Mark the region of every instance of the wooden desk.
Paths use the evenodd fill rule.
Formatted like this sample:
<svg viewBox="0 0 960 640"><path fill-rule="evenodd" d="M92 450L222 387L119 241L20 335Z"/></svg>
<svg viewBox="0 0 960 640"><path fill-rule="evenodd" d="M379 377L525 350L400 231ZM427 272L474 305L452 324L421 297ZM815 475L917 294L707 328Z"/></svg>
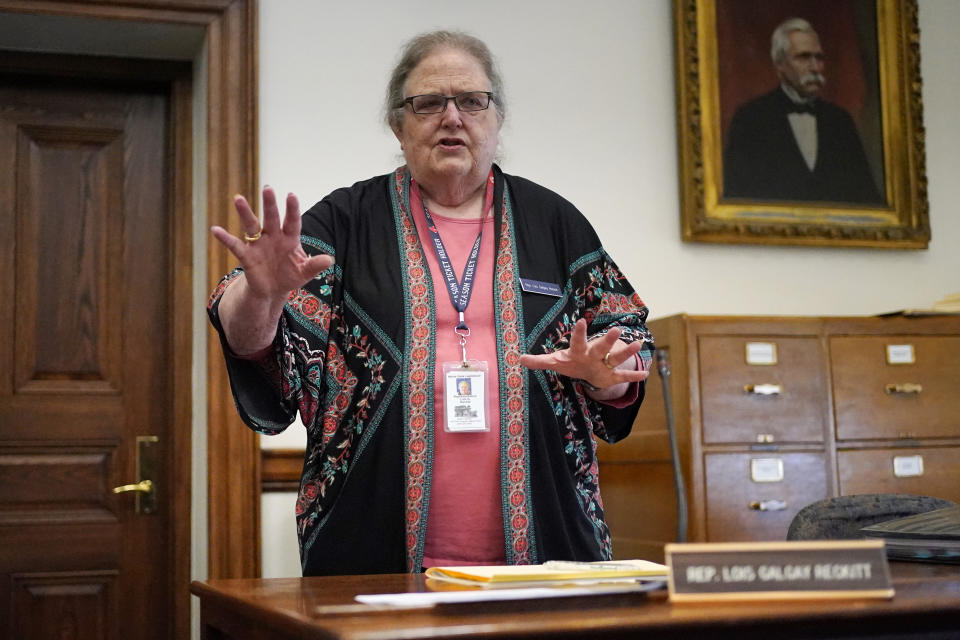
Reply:
<svg viewBox="0 0 960 640"><path fill-rule="evenodd" d="M684 638L818 638L921 637L941 640L960 637L960 566L890 563L897 595L891 600L846 600L809 602L670 604L664 591L647 594L623 594L533 601L440 606L430 609L391 611L335 611L341 605L354 605L355 594L418 591L427 589L421 575L344 576L315 578L214 580L192 583L191 592L200 597L202 636L205 640L230 638L284 640L312 638L382 640L405 638Z"/></svg>

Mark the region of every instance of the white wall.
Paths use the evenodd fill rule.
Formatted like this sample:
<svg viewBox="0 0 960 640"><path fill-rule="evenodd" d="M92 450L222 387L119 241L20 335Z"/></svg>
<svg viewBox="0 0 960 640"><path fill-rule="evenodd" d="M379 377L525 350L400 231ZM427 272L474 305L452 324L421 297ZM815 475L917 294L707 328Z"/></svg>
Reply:
<svg viewBox="0 0 960 640"><path fill-rule="evenodd" d="M932 242L926 251L710 245L683 243L680 237L673 51L672 4L666 0L605 0L588 3L576 0L490 0L470 5L433 0L345 3L310 0L262 0L260 21L260 178L265 184L296 193L307 206L333 189L388 171L400 163L398 144L380 119L383 90L401 44L416 33L437 28L465 29L485 40L500 61L509 101L508 119L501 136L503 170L534 180L563 194L583 211L656 318L680 312L712 314L869 315L901 308L927 306L949 293L960 291L960 213L960 175L956 158L960 143L960 129L955 125L960 86L955 77L960 45L954 35L960 24L960 4L954 0L920 0L921 46ZM293 496L265 495L263 507L264 576L299 574L293 519ZM291 435L264 439L264 447L298 446L304 441L301 427ZM540 100L559 91L567 94L563 105L544 108Z"/></svg>

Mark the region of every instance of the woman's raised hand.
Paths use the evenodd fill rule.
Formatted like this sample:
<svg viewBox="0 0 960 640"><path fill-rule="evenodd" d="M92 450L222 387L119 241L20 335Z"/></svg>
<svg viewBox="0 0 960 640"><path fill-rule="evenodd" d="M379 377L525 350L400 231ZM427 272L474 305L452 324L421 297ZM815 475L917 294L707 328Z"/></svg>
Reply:
<svg viewBox="0 0 960 640"><path fill-rule="evenodd" d="M244 197L236 196L235 205L244 233L243 239L237 238L221 227L211 227L212 234L234 254L245 271L224 292L219 305L219 315L226 338L234 353L241 356L255 354L267 348L273 341L282 311L290 292L301 287L334 263L333 257L325 254L308 256L300 243L301 219L297 198L292 194L287 195L285 214L282 225L274 191L269 187L265 187L262 194L263 208L263 227Z"/></svg>
<svg viewBox="0 0 960 640"><path fill-rule="evenodd" d="M263 210L263 225L261 230L259 221L246 199L239 195L235 197L235 205L244 233L244 239L237 238L218 225L211 228L212 234L233 253L243 268L249 295L267 302L285 301L290 291L301 287L315 276L329 267L334 261L331 256L323 254L308 257L300 242L301 219L298 200L294 194L287 194L284 219L281 225L279 209L274 191L271 187L265 187L262 194Z"/></svg>
<svg viewBox="0 0 960 640"><path fill-rule="evenodd" d="M644 345L639 341L628 344L619 340L621 329L613 327L602 336L589 341L586 336L587 322L582 318L575 323L571 335L569 348L546 354L521 354L520 362L523 366L533 369L548 369L571 378L582 379L602 390L611 389L611 394L591 393L595 397L617 397L625 393L628 383L645 380L649 372L636 369L636 355Z"/></svg>

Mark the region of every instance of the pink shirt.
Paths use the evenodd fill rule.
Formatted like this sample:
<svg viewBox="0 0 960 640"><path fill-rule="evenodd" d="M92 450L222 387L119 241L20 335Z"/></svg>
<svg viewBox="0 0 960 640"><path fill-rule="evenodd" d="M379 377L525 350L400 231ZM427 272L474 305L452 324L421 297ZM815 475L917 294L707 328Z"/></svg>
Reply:
<svg viewBox="0 0 960 640"><path fill-rule="evenodd" d="M463 220L444 217L430 212L459 281L462 277L464 266L482 225L483 233L471 297L465 312L465 320L470 330L466 345L468 359L486 362L488 366L487 395L487 419L491 430L477 433L449 433L444 430L445 423L442 362L461 362L462 352L454 328L458 321L458 314L452 303L427 229L419 190L412 185L410 205L433 279L436 308L436 352L434 426L434 451L428 520L423 565L428 566L505 563L505 554L500 485L500 433L496 343L493 296L494 241L494 218L489 212L492 199L486 198L483 221L477 219Z"/></svg>
<svg viewBox="0 0 960 640"><path fill-rule="evenodd" d="M492 173L485 198L483 219L460 220L430 213L459 282L467 259L482 225L483 233L471 297L465 313L465 320L471 332L466 345L468 359L488 363L487 418L490 431L477 433L450 433L445 431L443 362L461 362L460 337L453 332L459 318L449 295L427 226L419 191L414 180L411 185L410 206L431 273L435 295L437 336L436 341L434 423L434 451L430 500L423 563L424 567L479 564L502 564L506 561L501 498L499 396L497 372L497 347L493 298L494 254L494 216L490 214L492 199ZM637 399L640 384L631 384L623 396L604 402L615 407L627 406Z"/></svg>

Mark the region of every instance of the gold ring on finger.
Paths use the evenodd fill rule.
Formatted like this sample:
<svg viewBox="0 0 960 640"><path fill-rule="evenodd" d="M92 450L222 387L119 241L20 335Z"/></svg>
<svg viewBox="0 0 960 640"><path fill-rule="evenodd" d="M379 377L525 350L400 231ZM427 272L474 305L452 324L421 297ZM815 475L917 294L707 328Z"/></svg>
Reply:
<svg viewBox="0 0 960 640"><path fill-rule="evenodd" d="M262 233L262 229L258 229L258 231L254 234L250 234L244 233L244 241L247 243L251 243L256 241L261 238Z"/></svg>
<svg viewBox="0 0 960 640"><path fill-rule="evenodd" d="M611 353L609 350L604 357L602 361L605 366L609 369L614 369L615 367L616 366L610 364L609 359Z"/></svg>

